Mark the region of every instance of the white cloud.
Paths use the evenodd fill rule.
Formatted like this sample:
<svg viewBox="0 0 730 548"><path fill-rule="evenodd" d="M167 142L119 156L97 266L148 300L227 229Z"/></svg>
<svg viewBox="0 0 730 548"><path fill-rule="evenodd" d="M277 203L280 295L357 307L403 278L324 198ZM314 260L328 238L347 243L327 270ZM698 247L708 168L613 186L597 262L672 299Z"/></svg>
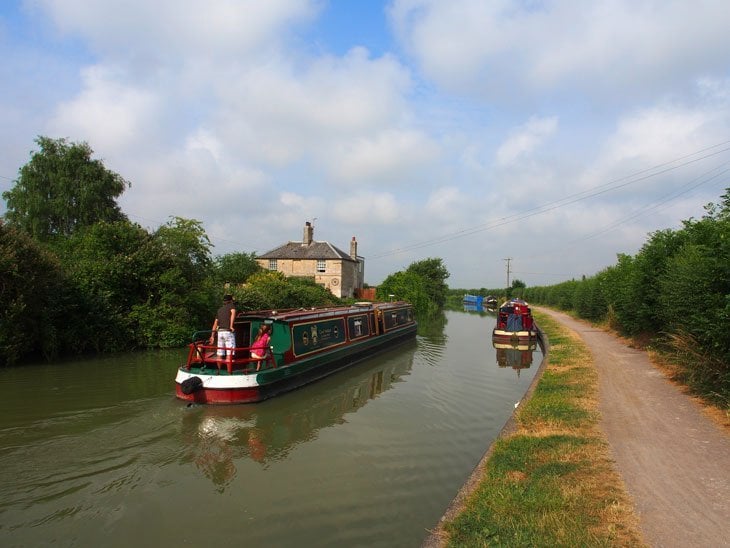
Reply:
<svg viewBox="0 0 730 548"><path fill-rule="evenodd" d="M632 175L626 182L635 181L640 184L631 184L631 190L638 187L643 193L653 189L671 189L670 183L683 184L721 162L722 157L714 161L695 163L693 160L712 154L714 146L725 141L730 130L730 104L709 106L694 104L690 105L667 102L663 102L650 107L638 109L617 119L615 131L607 137L596 160L581 178L583 186L595 186L609 183L613 180ZM660 177L644 177L653 173L661 173Z"/></svg>
<svg viewBox="0 0 730 548"><path fill-rule="evenodd" d="M400 208L394 196L389 193L361 192L338 198L330 209L330 215L339 222L350 226L360 224L370 225L383 223L389 225L402 220Z"/></svg>
<svg viewBox="0 0 730 548"><path fill-rule="evenodd" d="M221 150L223 145L217 137L212 132L201 129L188 137L185 147L189 152L198 151L206 151L218 162L221 158Z"/></svg>
<svg viewBox="0 0 730 548"><path fill-rule="evenodd" d="M541 144L541 142L554 133L557 128L558 121L556 116L545 118L531 117L528 122L514 131L509 137L497 150L496 154L497 164L503 166L513 163L521 157L529 153L534 149Z"/></svg>
<svg viewBox="0 0 730 548"><path fill-rule="evenodd" d="M234 58L255 54L279 42L290 24L311 21L321 7L317 0L268 0L264 2L253 0L218 0L214 2L203 0L128 0L124 2L110 2L103 0L35 0L35 5L44 10L62 32L83 37L99 54L114 58L127 58L141 65L152 64L171 58L184 59L189 56L213 59L217 57Z"/></svg>
<svg viewBox="0 0 730 548"><path fill-rule="evenodd" d="M55 116L49 121L47 129L54 135L63 137L70 136L74 140L85 140L92 144L92 148L106 150L125 149L139 142L141 138L150 139L161 136L154 122L163 104L156 95L145 90L119 82L115 73L107 68L95 65L84 70L82 76L83 88L79 95L72 100L59 104Z"/></svg>
<svg viewBox="0 0 730 548"><path fill-rule="evenodd" d="M333 153L323 160L334 181L347 183L352 182L360 184L387 184L412 185L418 181L410 181L408 174L425 166L431 165L436 161L440 151L438 145L430 140L426 135L413 130L396 130L388 129L377 134L350 141L343 144L333 146Z"/></svg>
<svg viewBox="0 0 730 548"><path fill-rule="evenodd" d="M439 223L442 226L449 226L453 227L464 226L464 221L465 213L471 212L474 205L471 197L463 193L458 187L452 186L448 186L437 189L430 194L424 208L424 212L430 221ZM474 218L467 216L470 220L470 225Z"/></svg>
<svg viewBox="0 0 730 548"><path fill-rule="evenodd" d="M125 212L153 229L173 215L201 219L217 251L265 251L290 239L299 239L304 221L317 219L315 237L344 246L354 234L368 263L368 284L425 256L444 257L455 286L493 287L502 283L503 257L510 256L530 274L527 284L550 281L549 272L589 273L611 264L616 252L635 252L648 232L702 212L701 205L721 195L720 181L676 199L601 236L586 240L587 235L659 200L728 158L724 154L609 193L506 224L501 221L727 140L730 129L730 86L727 73L730 13L720 0L697 3L612 0L554 2L394 0L386 8L402 48L389 51L386 42L370 43L366 34L349 44L352 23L360 30L386 26L378 19L319 26L317 16L331 4L317 0L172 1L28 0L27 28L2 34L4 90L0 103L0 190L7 190L38 134L88 141L106 166L133 182L120 202ZM339 43L331 48L326 39L336 32ZM371 10L382 18L383 4ZM539 260L543 249L557 250ZM25 36L22 45L8 40Z"/></svg>
<svg viewBox="0 0 730 548"><path fill-rule="evenodd" d="M367 51L357 47L342 58L324 57L296 66L285 60L274 60L263 65L247 65L233 78L221 84L217 92L221 100L215 119L220 132L227 142L261 161L274 165L284 165L308 156L326 164L332 156L332 149L344 141L370 136L392 126L400 124L406 108L404 97L410 87L409 73L392 57L370 58Z"/></svg>
<svg viewBox="0 0 730 548"><path fill-rule="evenodd" d="M445 88L473 94L485 93L493 97L507 98L517 95L572 90L588 90L605 100L616 93L649 97L662 87L685 84L688 79L727 67L725 53L730 47L730 35L726 32L730 19L730 13L724 0L707 1L700 4L682 2L658 3L651 0L604 0L589 2L528 2L465 0L442 2L435 0L396 0L388 12L402 43L417 61L426 76Z"/></svg>

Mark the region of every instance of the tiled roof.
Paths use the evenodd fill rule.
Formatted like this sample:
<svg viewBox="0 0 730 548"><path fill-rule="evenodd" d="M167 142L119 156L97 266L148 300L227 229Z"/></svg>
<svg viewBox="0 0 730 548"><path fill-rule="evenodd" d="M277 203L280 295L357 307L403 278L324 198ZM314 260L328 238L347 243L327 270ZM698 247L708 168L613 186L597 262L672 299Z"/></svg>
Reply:
<svg viewBox="0 0 730 548"><path fill-rule="evenodd" d="M346 253L335 246L327 242L312 241L311 245L302 245L302 241L291 241L287 243L256 257L259 259L307 259L311 260L324 259L339 259L353 262L357 262Z"/></svg>

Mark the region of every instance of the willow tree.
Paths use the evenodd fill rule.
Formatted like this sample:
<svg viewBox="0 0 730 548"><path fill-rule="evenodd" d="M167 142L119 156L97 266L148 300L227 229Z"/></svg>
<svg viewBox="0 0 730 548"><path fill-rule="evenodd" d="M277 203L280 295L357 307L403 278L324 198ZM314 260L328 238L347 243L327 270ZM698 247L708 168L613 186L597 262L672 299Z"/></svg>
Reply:
<svg viewBox="0 0 730 548"><path fill-rule="evenodd" d="M10 225L20 229L39 241L45 242L58 237L67 237L79 230L101 221L113 222L127 219L115 201L130 184L118 174L106 169L101 161L92 159L93 151L87 143L70 143L65 139L56 139L40 136L35 141L41 149L32 153L30 161L19 170L19 176L13 188L2 195L7 203L6 219Z"/></svg>

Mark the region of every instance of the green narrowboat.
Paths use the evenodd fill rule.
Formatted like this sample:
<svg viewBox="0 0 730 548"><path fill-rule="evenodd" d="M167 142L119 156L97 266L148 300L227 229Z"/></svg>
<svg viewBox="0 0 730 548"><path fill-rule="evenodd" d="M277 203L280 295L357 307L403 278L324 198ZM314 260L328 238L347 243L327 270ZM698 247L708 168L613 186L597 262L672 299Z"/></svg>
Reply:
<svg viewBox="0 0 730 548"><path fill-rule="evenodd" d="M348 306L283 310L268 310L238 313L234 323L236 347L226 355L224 349L208 342L211 331L196 333L190 346L187 361L178 369L176 379L176 396L185 401L204 404L226 404L258 402L315 381L401 343L415 338L417 326L411 303L399 301L386 303L363 302ZM269 347L262 359L251 356L254 335L263 323L270 327Z"/></svg>

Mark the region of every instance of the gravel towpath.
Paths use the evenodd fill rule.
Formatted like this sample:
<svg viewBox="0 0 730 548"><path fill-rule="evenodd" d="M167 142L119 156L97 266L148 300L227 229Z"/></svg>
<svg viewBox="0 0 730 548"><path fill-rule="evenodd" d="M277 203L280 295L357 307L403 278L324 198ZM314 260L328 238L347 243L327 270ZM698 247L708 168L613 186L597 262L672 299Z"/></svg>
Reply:
<svg viewBox="0 0 730 548"><path fill-rule="evenodd" d="M730 547L730 435L705 415L698 404L665 378L663 374L651 364L645 352L630 348L613 335L553 310L538 308L579 334L590 349L599 374L599 408L601 415L600 426L607 437L617 467L634 502L645 540L652 547Z"/></svg>

